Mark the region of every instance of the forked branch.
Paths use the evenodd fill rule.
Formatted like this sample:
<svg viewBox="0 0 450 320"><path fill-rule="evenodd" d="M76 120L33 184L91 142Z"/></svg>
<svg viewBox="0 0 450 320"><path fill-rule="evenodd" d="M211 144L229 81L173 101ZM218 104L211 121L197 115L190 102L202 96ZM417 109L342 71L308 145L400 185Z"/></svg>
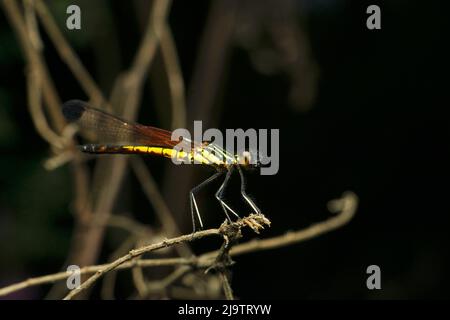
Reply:
<svg viewBox="0 0 450 320"><path fill-rule="evenodd" d="M136 267L177 266L187 266L197 269L206 269L213 266L220 251L218 250L187 258L151 259L146 259L138 260L133 258L148 252L177 244L191 241L210 236L222 236L233 229L229 226L239 226L238 230L244 226L249 224L255 226L255 220L247 217L231 225L224 225L218 229L211 229L166 240L158 243L132 250L126 255L108 264L98 265L81 268L80 273L82 275L96 273L78 288L70 292L66 299L72 298L81 291L90 286L102 276L106 273L114 269L124 270ZM305 241L341 227L349 222L353 217L357 209L358 203L358 197L352 192L345 192L342 198L330 201L329 206L330 211L339 213L331 218L295 232L289 232L283 235L267 239L257 239L235 245L228 251L231 257L258 251L273 249L282 247ZM53 274L29 279L0 289L0 296L4 296L19 290L34 286L60 281L67 278L72 274L69 272L60 272Z"/></svg>

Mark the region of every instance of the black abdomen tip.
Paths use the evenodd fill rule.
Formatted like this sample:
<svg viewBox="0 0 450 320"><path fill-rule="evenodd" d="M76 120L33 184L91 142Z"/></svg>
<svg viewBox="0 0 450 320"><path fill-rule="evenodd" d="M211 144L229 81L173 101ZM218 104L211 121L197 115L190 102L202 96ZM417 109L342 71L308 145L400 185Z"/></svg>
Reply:
<svg viewBox="0 0 450 320"><path fill-rule="evenodd" d="M87 153L95 153L95 145L89 144L85 145L83 145L78 147L80 151Z"/></svg>
<svg viewBox="0 0 450 320"><path fill-rule="evenodd" d="M73 122L78 120L82 115L86 108L85 109L86 102L79 100L70 100L66 102L65 102L62 107L62 112L65 118L68 122Z"/></svg>

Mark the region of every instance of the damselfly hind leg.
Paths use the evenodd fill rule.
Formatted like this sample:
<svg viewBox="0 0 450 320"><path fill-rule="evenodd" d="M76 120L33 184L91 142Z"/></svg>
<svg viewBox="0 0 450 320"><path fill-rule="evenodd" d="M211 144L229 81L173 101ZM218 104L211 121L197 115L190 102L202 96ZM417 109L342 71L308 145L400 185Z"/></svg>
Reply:
<svg viewBox="0 0 450 320"><path fill-rule="evenodd" d="M225 189L228 184L230 178L233 171L233 167L231 167L227 172L226 176L222 184L215 194L216 199L218 200L222 207L228 220L231 222L232 221L229 215L227 210L228 210L234 215L238 218L240 218L240 216L228 205L224 202L223 194L224 194Z"/></svg>
<svg viewBox="0 0 450 320"><path fill-rule="evenodd" d="M196 200L195 199L195 193L216 179L224 173L224 171L219 171L192 189L191 190L189 194L190 198L190 203L191 215L193 227L193 232L196 232L195 215L196 213L201 229L203 229L203 224ZM195 209L195 213L194 215L194 211Z"/></svg>
<svg viewBox="0 0 450 320"><path fill-rule="evenodd" d="M246 182L244 174L241 167L239 166L237 166L240 175L241 181L241 194L242 196L252 208L256 214L261 214L261 210L257 207L253 200L247 195L246 190Z"/></svg>

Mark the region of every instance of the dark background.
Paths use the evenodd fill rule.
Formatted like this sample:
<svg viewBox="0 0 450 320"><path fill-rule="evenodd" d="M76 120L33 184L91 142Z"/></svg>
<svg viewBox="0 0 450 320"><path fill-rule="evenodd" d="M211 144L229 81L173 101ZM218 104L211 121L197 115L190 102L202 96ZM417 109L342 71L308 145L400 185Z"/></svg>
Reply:
<svg viewBox="0 0 450 320"><path fill-rule="evenodd" d="M272 227L261 235L267 237L302 228L331 216L326 207L327 202L350 189L359 196L360 206L353 221L341 229L297 245L236 257L232 282L236 297L245 298L344 299L348 298L371 299L448 298L449 278L444 271L449 269L448 138L448 72L443 71L449 53L444 44L448 40L447 13L442 7L422 2L402 1L377 2L382 11L382 30L367 30L365 10L370 3L332 0L293 1L295 21L304 34L311 51L307 60L316 64L318 80L312 82L316 93L310 104L302 104L289 96L298 89L286 69L264 74L253 63L248 48L234 42L230 47L213 114L204 116L216 120L219 128L280 128L280 170L276 176L249 176L249 191L272 222ZM71 235L73 220L68 208L71 195L71 180L67 166L48 172L41 165L50 154L48 146L36 133L28 113L23 59L15 37L2 11L0 17L0 203L0 284L4 285L33 276L56 272L64 262ZM113 32L118 40L117 52L102 51L104 59L121 63L101 65L94 51L92 33L83 30L74 35L67 32L69 40L90 72L108 94L116 72L128 66L140 39L141 31L134 6L127 1L98 1L99 8L109 8L114 26L101 24L99 33L106 39ZM169 17L180 59L183 75L188 87L211 2L175 0ZM54 50L48 44L45 57L63 99L86 98ZM152 224L154 217L134 178L128 178L122 193L140 221ZM153 94L146 89L139 119L141 123L167 127L169 123L153 109ZM372 264L380 266L382 274L382 290L369 291L366 287L366 267ZM166 161L158 159L147 159L161 187L165 184ZM221 215L218 205L212 199L213 190L199 197L205 212ZM39 298L45 294L46 286L16 293L16 298ZM62 24L65 18L65 3L49 7ZM271 38L263 33L256 42L263 47L274 47ZM200 181L210 173L196 167L196 180ZM186 232L190 230L189 213L185 210L183 225ZM207 224L211 227L221 220L209 218ZM187 194L179 194L179 201L187 201ZM91 25L96 13L89 11Z"/></svg>

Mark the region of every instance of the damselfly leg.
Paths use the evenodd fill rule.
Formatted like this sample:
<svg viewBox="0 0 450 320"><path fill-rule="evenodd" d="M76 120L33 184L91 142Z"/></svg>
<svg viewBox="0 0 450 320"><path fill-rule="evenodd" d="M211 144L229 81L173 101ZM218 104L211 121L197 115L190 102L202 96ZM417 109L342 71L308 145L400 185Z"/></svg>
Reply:
<svg viewBox="0 0 450 320"><path fill-rule="evenodd" d="M197 192L204 187L209 184L222 175L223 175L224 171L219 171L192 189L191 188L190 195L190 204L191 214L193 226L193 233L194 231L195 233L196 229L194 210L196 214L199 221L200 226L203 230L203 223L201 217L196 200L195 199L195 193Z"/></svg>
<svg viewBox="0 0 450 320"><path fill-rule="evenodd" d="M239 166L237 166L240 175L241 181L241 194L242 196L257 214L261 214L261 211L256 205L251 198L247 195L246 190L246 182L244 174L241 167Z"/></svg>
<svg viewBox="0 0 450 320"><path fill-rule="evenodd" d="M225 189L228 184L233 171L233 167L230 167L227 171L226 177L225 178L222 184L215 194L216 199L218 200L222 207L228 220L231 222L232 221L229 215L227 210L228 210L234 215L238 218L240 218L238 214L228 205L224 202L223 194L224 194Z"/></svg>

